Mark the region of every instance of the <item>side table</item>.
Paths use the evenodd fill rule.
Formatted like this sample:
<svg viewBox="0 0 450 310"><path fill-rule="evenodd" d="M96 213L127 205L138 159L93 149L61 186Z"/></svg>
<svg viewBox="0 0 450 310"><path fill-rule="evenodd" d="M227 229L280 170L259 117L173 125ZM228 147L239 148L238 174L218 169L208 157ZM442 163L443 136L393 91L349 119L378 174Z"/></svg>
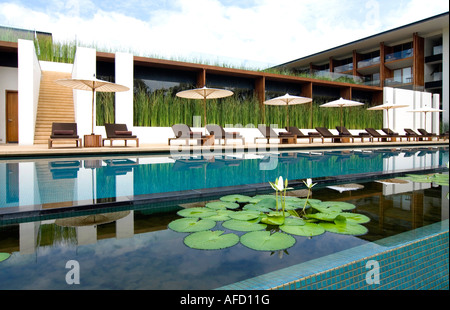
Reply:
<svg viewBox="0 0 450 310"><path fill-rule="evenodd" d="M84 135L84 147L101 147L102 141L102 136L100 135L96 135L90 134L92 135Z"/></svg>

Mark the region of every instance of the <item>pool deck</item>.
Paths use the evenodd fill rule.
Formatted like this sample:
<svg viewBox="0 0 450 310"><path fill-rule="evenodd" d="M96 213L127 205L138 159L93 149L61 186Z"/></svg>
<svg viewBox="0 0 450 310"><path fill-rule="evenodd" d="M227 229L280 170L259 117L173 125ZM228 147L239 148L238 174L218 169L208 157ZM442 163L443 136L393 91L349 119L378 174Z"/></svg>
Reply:
<svg viewBox="0 0 450 310"><path fill-rule="evenodd" d="M206 150L211 153L216 152L224 152L229 151L233 152L260 151L274 151L281 150L285 151L294 150L309 150L328 149L332 148L342 149L392 147L395 148L415 147L420 146L424 147L431 146L450 145L448 140L435 140L431 141L421 141L383 142L362 142L345 143L319 142L307 143L285 144L271 143L269 144L263 143L241 145L240 143L223 145L216 144L213 146L200 146L194 145L186 146L182 144L166 145L168 144L144 144L137 147L133 145L126 146L121 146L87 147L77 148L72 145L57 144L54 148L49 149L46 144L24 146L16 144L0 144L0 159L4 159L18 157L43 157L80 155L84 156L99 155L132 154L166 154L176 152L200 152Z"/></svg>

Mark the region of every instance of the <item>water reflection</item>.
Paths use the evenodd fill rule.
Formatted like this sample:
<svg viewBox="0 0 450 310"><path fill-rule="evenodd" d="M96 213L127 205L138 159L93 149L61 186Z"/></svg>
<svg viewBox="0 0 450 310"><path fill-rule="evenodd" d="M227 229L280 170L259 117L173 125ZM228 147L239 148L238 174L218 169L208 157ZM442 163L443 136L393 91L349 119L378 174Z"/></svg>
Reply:
<svg viewBox="0 0 450 310"><path fill-rule="evenodd" d="M448 186L438 186L427 183L416 183L393 178L368 182L359 182L348 191L339 191L326 187L314 187L312 199L343 201L357 205L355 212L369 216L371 221L364 225L370 230L366 235L355 237L328 233L312 238L296 237L297 243L280 256L251 250L240 244L225 250L211 251L192 250L182 243L187 234L179 233L167 229L167 224L178 218L176 211L188 207L203 206L206 201L198 201L187 204L175 204L162 207L143 206L138 209L98 214L87 214L83 217L47 219L0 226L0 252L12 253L11 257L0 264L0 278L8 281L0 281L0 289L201 289L215 288L344 250L371 241L375 241L404 232L448 219ZM80 287L70 287L65 282L65 263L73 258L80 263L82 274ZM300 191L292 191L293 195L301 195ZM215 229L223 229L219 221Z"/></svg>

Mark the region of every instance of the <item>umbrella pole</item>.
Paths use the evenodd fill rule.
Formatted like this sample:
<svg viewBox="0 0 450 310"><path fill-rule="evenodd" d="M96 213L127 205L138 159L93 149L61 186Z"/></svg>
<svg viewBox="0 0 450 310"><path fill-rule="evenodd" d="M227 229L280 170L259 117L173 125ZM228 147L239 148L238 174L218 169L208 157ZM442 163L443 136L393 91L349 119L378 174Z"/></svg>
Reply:
<svg viewBox="0 0 450 310"><path fill-rule="evenodd" d="M287 122L286 123L286 127L289 127L289 116L288 103L286 106L286 113L287 117L286 115Z"/></svg>
<svg viewBox="0 0 450 310"><path fill-rule="evenodd" d="M95 91L94 87L92 90L92 129L91 134L94 135L94 101L95 95L94 97Z"/></svg>
<svg viewBox="0 0 450 310"><path fill-rule="evenodd" d="M204 125L206 128L206 97L204 97Z"/></svg>

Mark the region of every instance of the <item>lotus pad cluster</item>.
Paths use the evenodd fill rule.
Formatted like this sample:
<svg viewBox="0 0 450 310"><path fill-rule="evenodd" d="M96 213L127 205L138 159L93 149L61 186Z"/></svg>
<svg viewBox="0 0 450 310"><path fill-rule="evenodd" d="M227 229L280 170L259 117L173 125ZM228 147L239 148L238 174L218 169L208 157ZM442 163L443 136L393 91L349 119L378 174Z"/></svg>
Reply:
<svg viewBox="0 0 450 310"><path fill-rule="evenodd" d="M278 196L278 204L275 195L257 195L252 197L238 194L222 196L219 201L209 202L204 206L179 210L177 214L182 217L171 222L168 226L171 230L182 233L189 233L184 240L185 245L195 249L212 250L228 248L239 243L251 249L262 251L274 251L283 250L293 246L296 242L295 236L313 237L328 232L351 235L362 235L367 233L367 228L361 224L369 222L369 218L364 215L351 212L356 206L345 202L325 201L314 199L304 199L288 196L284 202L284 214L281 210L282 198ZM212 230L217 226L217 222L222 222L222 227L233 232L226 232L222 229ZM307 210L299 216L301 210Z"/></svg>

